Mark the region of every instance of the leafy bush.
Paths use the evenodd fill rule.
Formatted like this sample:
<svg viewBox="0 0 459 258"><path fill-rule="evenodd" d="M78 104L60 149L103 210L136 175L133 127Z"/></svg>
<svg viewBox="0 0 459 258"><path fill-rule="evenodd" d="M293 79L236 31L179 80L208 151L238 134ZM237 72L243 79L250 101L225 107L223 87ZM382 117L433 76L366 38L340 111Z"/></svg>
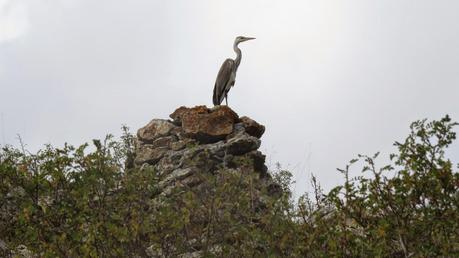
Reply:
<svg viewBox="0 0 459 258"><path fill-rule="evenodd" d="M296 203L292 198L290 190L291 174L279 168L271 174L282 192L271 198L261 198L269 189L257 187L264 179L247 170L241 160L241 170L224 169L213 175L201 175L199 186L174 188L166 194L160 188L160 173L149 169L132 167L133 137L126 131L118 142L110 136L103 141L93 141L93 148L86 144L76 148L67 144L62 148L46 147L34 155L6 145L0 153L0 257L18 255L24 246L38 257L135 257L158 256L175 257L182 253L197 250L205 257L442 257L459 256L459 174L452 162L445 158L444 152L456 137L453 128L456 124L446 117L437 122L417 121L411 125L411 132L404 142L396 143L398 153L391 155L392 164L378 168L375 160L378 155L368 156L361 155L340 171L346 181L325 195L316 179L312 179L313 195L304 194ZM361 176L351 177L350 167L363 163Z"/></svg>

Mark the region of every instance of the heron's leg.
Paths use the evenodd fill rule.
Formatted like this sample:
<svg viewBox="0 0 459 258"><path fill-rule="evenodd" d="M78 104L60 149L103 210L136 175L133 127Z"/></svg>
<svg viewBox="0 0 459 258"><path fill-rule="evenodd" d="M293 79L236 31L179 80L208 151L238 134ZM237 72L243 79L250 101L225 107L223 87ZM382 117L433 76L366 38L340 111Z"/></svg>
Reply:
<svg viewBox="0 0 459 258"><path fill-rule="evenodd" d="M226 94L225 98L226 106L228 106L228 103L227 98L228 98Z"/></svg>

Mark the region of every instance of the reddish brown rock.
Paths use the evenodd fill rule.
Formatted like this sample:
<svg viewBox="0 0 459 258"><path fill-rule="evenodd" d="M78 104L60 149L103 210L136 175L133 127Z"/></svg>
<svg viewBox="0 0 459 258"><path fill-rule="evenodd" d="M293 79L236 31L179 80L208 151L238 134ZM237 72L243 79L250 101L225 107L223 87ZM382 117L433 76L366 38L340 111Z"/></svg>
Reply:
<svg viewBox="0 0 459 258"><path fill-rule="evenodd" d="M249 118L249 117L244 116L240 118L241 123L242 123L245 130L249 135L259 138L262 136L265 130L265 128L264 126Z"/></svg>
<svg viewBox="0 0 459 258"><path fill-rule="evenodd" d="M190 110L191 109L184 106L181 106L172 113L169 117L172 119L173 119L173 123L180 126L182 122L182 117L184 113Z"/></svg>
<svg viewBox="0 0 459 258"><path fill-rule="evenodd" d="M170 116L176 124L181 124L184 132L188 137L196 139L203 143L209 143L218 141L224 139L225 137L233 132L234 124L238 122L238 115L227 106L218 106L212 109L209 109L205 106L198 106L191 108L181 107L174 112Z"/></svg>

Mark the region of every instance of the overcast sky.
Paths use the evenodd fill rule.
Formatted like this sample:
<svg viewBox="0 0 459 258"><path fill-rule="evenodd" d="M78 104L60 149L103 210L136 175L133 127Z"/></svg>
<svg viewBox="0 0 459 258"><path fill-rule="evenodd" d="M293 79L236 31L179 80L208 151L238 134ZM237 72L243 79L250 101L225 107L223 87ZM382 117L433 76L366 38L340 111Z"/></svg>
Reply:
<svg viewBox="0 0 459 258"><path fill-rule="evenodd" d="M0 82L1 144L17 144L16 135L20 134L30 150L36 150L47 142L59 146L66 142L79 144L109 133L119 134L121 124L127 124L134 132L153 118L166 118L179 106L211 105L212 88L220 65L227 57L235 57L231 45L238 34L258 38L240 45L243 55L235 86L229 94L229 105L240 115L246 115L267 126L261 150L268 155L269 164L278 162L294 172L296 181L295 192L307 191L310 172L316 174L327 190L342 180L334 168L342 167L359 153L370 154L379 151L386 154L394 150L392 143L405 137L411 122L421 118L438 119L448 113L454 120L459 121L459 4L457 0L428 1L422 0L299 1L237 0L228 1L76 0L0 0ZM449 155L459 162L459 148L456 142Z"/></svg>

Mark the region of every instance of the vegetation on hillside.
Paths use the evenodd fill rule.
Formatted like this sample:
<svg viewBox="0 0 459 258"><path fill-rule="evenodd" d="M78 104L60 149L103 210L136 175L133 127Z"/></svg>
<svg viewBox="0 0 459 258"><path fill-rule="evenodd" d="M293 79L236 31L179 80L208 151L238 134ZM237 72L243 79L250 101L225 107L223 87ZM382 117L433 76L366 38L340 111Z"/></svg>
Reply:
<svg viewBox="0 0 459 258"><path fill-rule="evenodd" d="M261 206L253 202L252 192L254 178L248 173L219 172L214 175L202 175L206 187L174 188L168 195L162 195L158 189L158 171L127 167L133 156L133 138L127 131L119 141L108 136L104 141L93 141L94 147L85 144L77 148L69 145L59 148L47 146L35 154L5 145L0 153L0 257L17 256L24 247L38 257L113 257L156 256L175 257L179 254L199 247L205 257L446 257L459 256L459 167L444 157L445 150L456 138L453 128L458 124L446 117L438 121L416 121L411 126L411 132L404 141L395 143L398 149L397 153L391 155L392 164L376 168L375 161L378 155L360 156L340 171L345 179L343 184L326 193L322 191L318 182L312 178L313 195L304 194L297 202L291 196L291 173L281 169L271 172L283 193L266 201ZM356 177L349 175L350 166L362 166L362 174Z"/></svg>

